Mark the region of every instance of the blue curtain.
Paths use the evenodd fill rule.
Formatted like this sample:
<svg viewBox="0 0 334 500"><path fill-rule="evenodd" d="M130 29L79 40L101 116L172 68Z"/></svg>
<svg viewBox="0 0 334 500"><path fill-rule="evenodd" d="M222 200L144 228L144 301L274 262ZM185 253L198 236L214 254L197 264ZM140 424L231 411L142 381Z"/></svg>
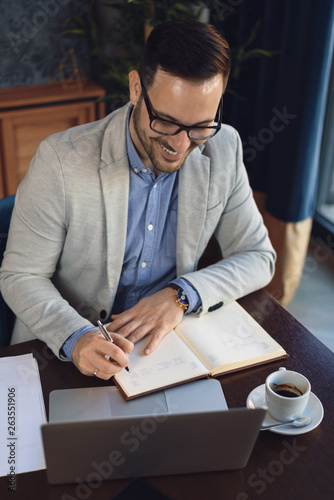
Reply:
<svg viewBox="0 0 334 500"><path fill-rule="evenodd" d="M253 68L243 72L235 82L232 77L229 86L245 100L239 100L227 94L225 99L226 121L237 128L243 141L245 162L253 190L266 192L266 210L275 217L285 222L297 222L313 216L319 167L319 159L334 42L334 0L276 0L266 1L243 0L235 10L229 9L230 17L218 19L216 23L230 41L238 46L247 38L256 20L261 19L261 27L256 37L248 49L257 48L279 51L270 58L264 57L257 60Z"/></svg>

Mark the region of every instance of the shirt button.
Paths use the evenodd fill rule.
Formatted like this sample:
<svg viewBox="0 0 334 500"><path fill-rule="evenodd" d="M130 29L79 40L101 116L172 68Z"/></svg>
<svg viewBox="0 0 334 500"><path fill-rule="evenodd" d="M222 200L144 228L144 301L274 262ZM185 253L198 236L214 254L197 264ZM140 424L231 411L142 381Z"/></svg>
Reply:
<svg viewBox="0 0 334 500"><path fill-rule="evenodd" d="M138 173L138 168L134 168L134 172L137 173Z"/></svg>
<svg viewBox="0 0 334 500"><path fill-rule="evenodd" d="M133 291L130 295L131 298L135 297L136 293L134 292Z"/></svg>
<svg viewBox="0 0 334 500"><path fill-rule="evenodd" d="M153 188L157 188L157 184L154 184Z"/></svg>
<svg viewBox="0 0 334 500"><path fill-rule="evenodd" d="M147 169L145 168L141 170L143 171L142 172L146 173L147 171Z"/></svg>
<svg viewBox="0 0 334 500"><path fill-rule="evenodd" d="M148 225L148 230L151 230L149 231L153 230L153 225L151 224Z"/></svg>
<svg viewBox="0 0 334 500"><path fill-rule="evenodd" d="M146 262L142 262L141 267L144 268L146 267Z"/></svg>

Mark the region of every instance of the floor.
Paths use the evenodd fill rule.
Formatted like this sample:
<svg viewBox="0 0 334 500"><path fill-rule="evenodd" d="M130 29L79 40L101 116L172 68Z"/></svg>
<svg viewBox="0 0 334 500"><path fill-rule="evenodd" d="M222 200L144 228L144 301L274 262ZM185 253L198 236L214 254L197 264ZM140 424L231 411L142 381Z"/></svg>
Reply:
<svg viewBox="0 0 334 500"><path fill-rule="evenodd" d="M293 300L288 305L286 309L302 323L309 330L334 352L334 248L330 248L328 253L318 240L312 239L305 262L303 275Z"/></svg>

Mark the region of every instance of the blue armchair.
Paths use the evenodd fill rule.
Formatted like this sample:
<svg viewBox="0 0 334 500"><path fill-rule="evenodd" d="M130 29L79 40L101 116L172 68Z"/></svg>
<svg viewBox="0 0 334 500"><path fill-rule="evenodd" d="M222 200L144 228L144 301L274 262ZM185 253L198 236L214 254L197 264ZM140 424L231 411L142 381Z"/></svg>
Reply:
<svg viewBox="0 0 334 500"><path fill-rule="evenodd" d="M0 267L2 262L3 256L6 246L9 227L11 217L15 198L15 194L7 197L0 199ZM14 314L7 305L0 292L0 348L9 345L14 323L15 318Z"/></svg>

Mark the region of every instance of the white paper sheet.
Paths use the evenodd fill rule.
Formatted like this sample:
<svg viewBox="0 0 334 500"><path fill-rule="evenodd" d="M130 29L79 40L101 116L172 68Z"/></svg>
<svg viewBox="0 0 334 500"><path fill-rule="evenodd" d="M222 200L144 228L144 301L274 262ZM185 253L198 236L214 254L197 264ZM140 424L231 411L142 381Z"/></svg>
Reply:
<svg viewBox="0 0 334 500"><path fill-rule="evenodd" d="M45 468L45 461L40 427L46 422L46 414L37 362L31 353L25 355L0 358L0 476L8 476L8 488L15 490L15 476L20 473L43 469Z"/></svg>

